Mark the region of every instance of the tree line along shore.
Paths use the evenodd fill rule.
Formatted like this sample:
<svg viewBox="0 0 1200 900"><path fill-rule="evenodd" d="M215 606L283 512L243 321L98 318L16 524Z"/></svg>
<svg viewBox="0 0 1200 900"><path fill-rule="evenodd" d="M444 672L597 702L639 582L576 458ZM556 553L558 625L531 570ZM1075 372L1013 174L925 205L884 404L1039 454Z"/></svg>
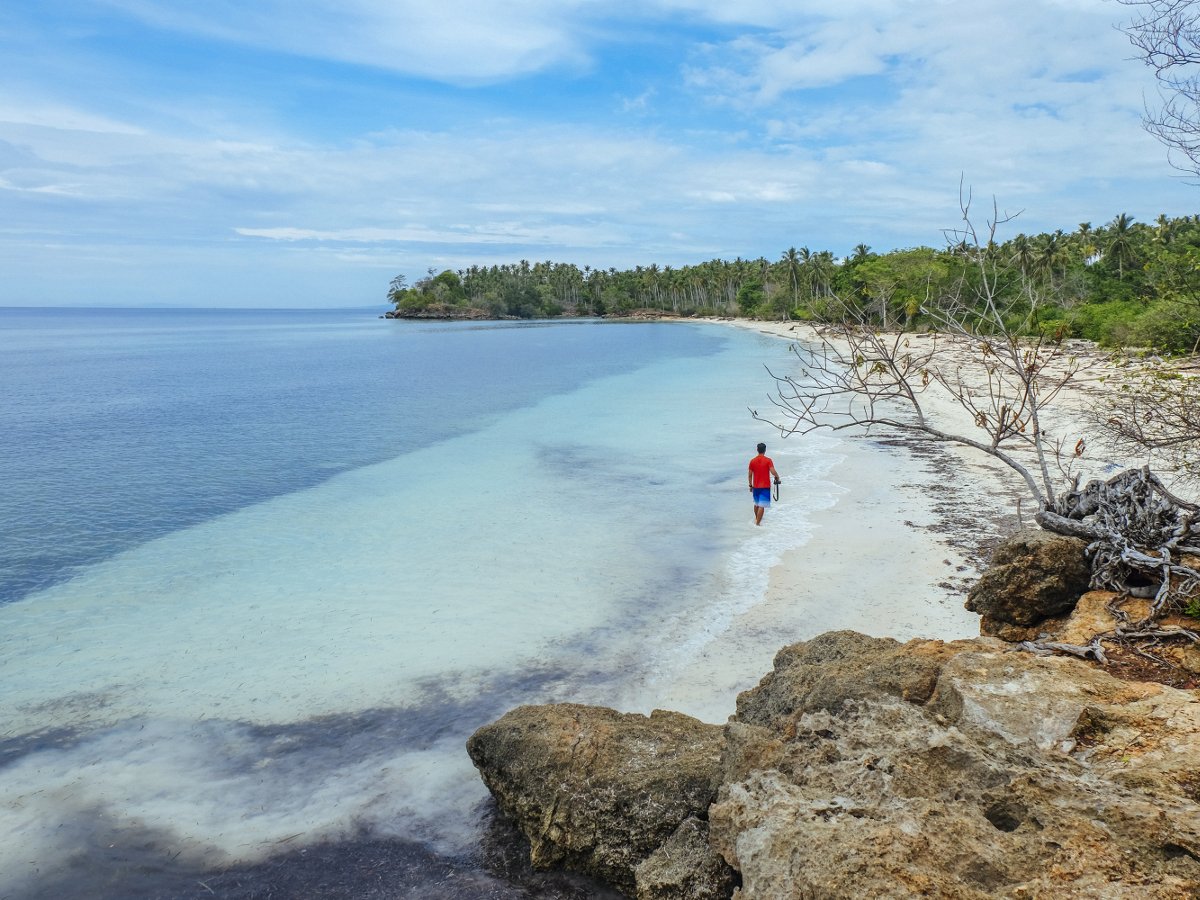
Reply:
<svg viewBox="0 0 1200 900"><path fill-rule="evenodd" d="M718 259L679 268L654 264L623 270L544 261L430 272L411 286L403 275L393 280L387 294L399 317L547 318L561 316L625 315L635 310L654 309L689 316L732 316L819 321L841 320L848 312L885 329L928 331L937 319L926 311L948 295L960 296L965 283L978 276L981 253L988 269L995 274L1015 332L1089 339L1103 346L1145 346L1167 351L1195 351L1200 340L1200 216L1160 217L1149 225L1122 213L1101 227L1082 222L1074 231L1016 235L1000 244L990 240L981 246L963 239L939 249L922 245L878 254L862 243L847 257L792 246L777 259Z"/></svg>

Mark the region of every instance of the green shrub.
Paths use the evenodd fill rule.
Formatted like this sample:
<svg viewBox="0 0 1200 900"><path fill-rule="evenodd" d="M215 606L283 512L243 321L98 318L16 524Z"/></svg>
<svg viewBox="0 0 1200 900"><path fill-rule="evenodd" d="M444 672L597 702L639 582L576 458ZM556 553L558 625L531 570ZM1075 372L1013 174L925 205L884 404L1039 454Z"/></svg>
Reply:
<svg viewBox="0 0 1200 900"><path fill-rule="evenodd" d="M1135 323L1145 309L1140 303L1116 301L1107 303L1086 304L1079 308L1074 320L1072 331L1074 336L1094 341L1106 347L1123 346L1130 343Z"/></svg>
<svg viewBox="0 0 1200 900"><path fill-rule="evenodd" d="M393 301L398 309L409 311L421 310L427 308L434 300L434 296L423 294L415 288L398 292L393 295Z"/></svg>
<svg viewBox="0 0 1200 900"><path fill-rule="evenodd" d="M740 313L745 316L761 315L764 311L768 313L770 307L766 293L761 282L757 281L748 281L742 285L736 296L736 304Z"/></svg>
<svg viewBox="0 0 1200 900"><path fill-rule="evenodd" d="M1146 346L1168 351L1190 351L1196 343L1197 337L1200 333L1200 324L1194 311L1186 307L1168 303L1160 303L1153 306L1132 325L1130 343L1140 346Z"/></svg>

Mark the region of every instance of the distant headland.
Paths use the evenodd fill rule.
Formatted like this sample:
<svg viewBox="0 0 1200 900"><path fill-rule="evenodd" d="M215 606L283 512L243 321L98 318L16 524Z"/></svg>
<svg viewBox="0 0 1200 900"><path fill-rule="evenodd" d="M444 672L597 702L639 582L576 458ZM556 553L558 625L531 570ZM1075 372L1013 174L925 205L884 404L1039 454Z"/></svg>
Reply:
<svg viewBox="0 0 1200 900"><path fill-rule="evenodd" d="M397 319L444 320L519 320L523 318L531 318L492 312L486 309L442 303L438 303L419 308L399 308L387 312L382 318ZM598 315L586 313L575 313L573 317L602 318L622 318L646 320L655 319L667 319L698 318L695 313L682 314L669 310L646 308L637 308L629 310L621 310Z"/></svg>
<svg viewBox="0 0 1200 900"><path fill-rule="evenodd" d="M1161 351L1195 353L1200 347L1200 306L1200 216L1159 217L1152 223L1141 223L1122 213L1101 226L1081 223L1072 230L982 240L976 247L962 240L939 247L917 246L880 253L861 243L845 256L789 246L775 259L714 259L680 267L653 265L603 269L546 260L438 271L433 268L411 286L403 275L390 283L386 299L395 308L388 318L469 320L574 317L716 317L821 322L840 321L846 314L868 313L872 324L885 330L925 332L936 326L934 307L975 286L982 265L1019 334L1094 341L1105 347L1153 347Z"/></svg>

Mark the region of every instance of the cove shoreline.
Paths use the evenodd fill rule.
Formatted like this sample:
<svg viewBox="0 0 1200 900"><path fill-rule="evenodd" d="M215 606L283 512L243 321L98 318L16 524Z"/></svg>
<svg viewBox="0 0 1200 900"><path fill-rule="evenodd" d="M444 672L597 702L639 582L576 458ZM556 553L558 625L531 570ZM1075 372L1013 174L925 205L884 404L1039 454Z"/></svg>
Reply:
<svg viewBox="0 0 1200 900"><path fill-rule="evenodd" d="M890 434L857 436L837 435L835 453L842 458L822 478L834 486L835 503L807 514L812 529L808 541L785 552L771 569L764 598L732 619L724 635L753 635L754 663L746 663L747 641L714 639L678 679L661 705L709 722L722 722L732 712L737 693L754 685L780 647L830 631L848 629L879 637L955 640L979 635L979 617L962 608L968 590L985 568L993 548L1020 525L1016 504L1024 485L1001 466L966 449ZM820 342L812 328L790 330L794 324L708 319L702 321L761 333L782 340ZM779 438L764 437L768 452L802 438ZM713 679L713 672L745 672L735 683ZM782 502L788 501L788 472L782 471ZM766 405L766 395L750 402ZM762 527L770 528L770 510ZM696 689L706 684L707 697Z"/></svg>

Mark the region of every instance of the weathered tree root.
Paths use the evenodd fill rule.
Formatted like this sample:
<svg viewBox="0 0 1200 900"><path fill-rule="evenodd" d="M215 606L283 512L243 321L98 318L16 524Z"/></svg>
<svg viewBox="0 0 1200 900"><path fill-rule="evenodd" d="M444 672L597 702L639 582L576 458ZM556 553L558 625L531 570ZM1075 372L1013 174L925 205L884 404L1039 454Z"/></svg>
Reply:
<svg viewBox="0 0 1200 900"><path fill-rule="evenodd" d="M1035 520L1046 530L1089 540L1087 552L1092 564L1091 589L1112 591L1122 595L1105 607L1116 621L1113 630L1097 634L1085 645L1071 645L1044 640L1020 642L1019 647L1042 656L1061 652L1106 663L1102 641L1127 643L1134 640L1149 640L1156 644L1164 638L1180 638L1200 643L1200 633L1177 626L1161 626L1160 621L1169 611L1181 611L1200 594L1200 571L1181 562L1183 553L1200 554L1200 506L1174 496L1148 467L1127 470L1105 482L1093 480L1080 491L1077 480L1052 505L1038 513ZM1129 596L1153 600L1147 615L1134 623L1121 605ZM1134 651L1146 656L1139 647L1130 645Z"/></svg>
<svg viewBox="0 0 1200 900"><path fill-rule="evenodd" d="M1049 656L1059 652L1068 653L1083 658L1091 656L1101 663L1107 663L1107 658L1101 645L1099 637L1094 637L1090 643L1084 646L1043 640L1031 641L1020 641L1016 647L1040 656Z"/></svg>

